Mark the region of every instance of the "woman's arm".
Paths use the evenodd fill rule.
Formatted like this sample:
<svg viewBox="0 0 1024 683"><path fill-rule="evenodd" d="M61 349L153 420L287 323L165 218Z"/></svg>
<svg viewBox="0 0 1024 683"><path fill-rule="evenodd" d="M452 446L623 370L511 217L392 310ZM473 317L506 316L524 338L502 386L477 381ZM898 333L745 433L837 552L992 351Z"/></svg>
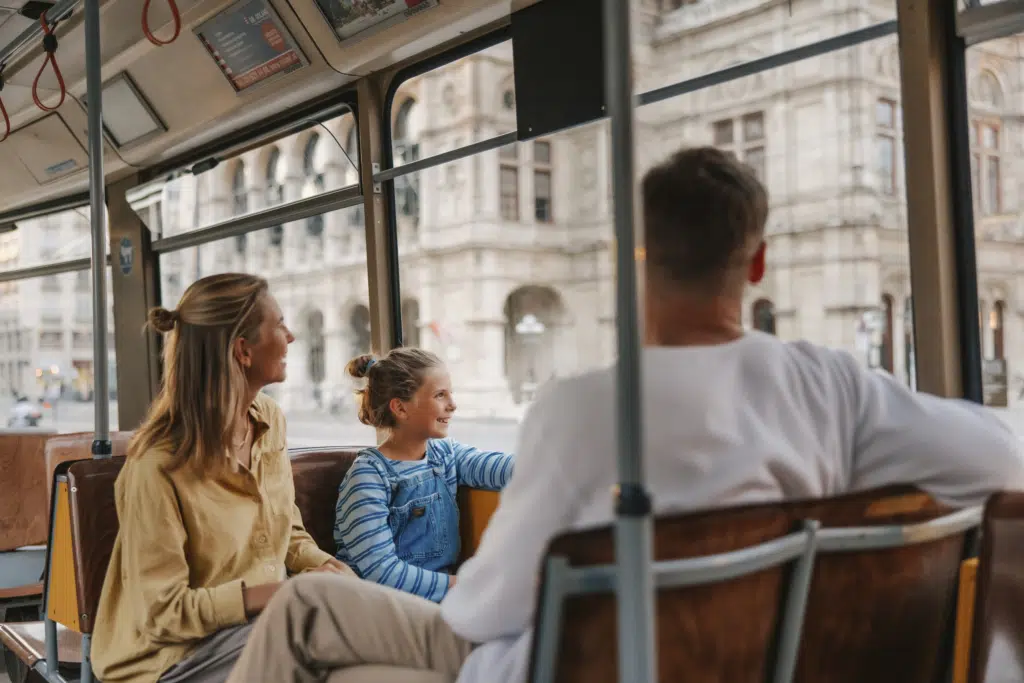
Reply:
<svg viewBox="0 0 1024 683"><path fill-rule="evenodd" d="M293 503L291 517L292 521L288 549L285 561L286 568L293 574L320 569L328 566L333 557L321 549L305 529L298 506ZM346 571L338 573L352 573L349 569L345 567Z"/></svg>
<svg viewBox="0 0 1024 683"><path fill-rule="evenodd" d="M185 553L187 534L180 512L177 494L172 482L160 467L160 459L144 455L127 466L135 470L126 478L119 514L122 569L127 577L126 588L135 594L133 602L145 610L144 628L156 643L175 644L195 641L229 626L241 624L247 620L242 580L238 579L210 588L191 588L188 560Z"/></svg>
<svg viewBox="0 0 1024 683"><path fill-rule="evenodd" d="M363 578L438 602L446 595L449 585L449 575L424 569L403 561L398 557L394 539L388 523L388 484L372 464L363 458L358 458L340 488L336 511L335 536L348 552L349 559Z"/></svg>
<svg viewBox="0 0 1024 683"><path fill-rule="evenodd" d="M504 489L511 477L514 469L514 455L505 453L493 451L483 451L471 446L453 441L449 441L458 476L458 484L484 490L499 491Z"/></svg>

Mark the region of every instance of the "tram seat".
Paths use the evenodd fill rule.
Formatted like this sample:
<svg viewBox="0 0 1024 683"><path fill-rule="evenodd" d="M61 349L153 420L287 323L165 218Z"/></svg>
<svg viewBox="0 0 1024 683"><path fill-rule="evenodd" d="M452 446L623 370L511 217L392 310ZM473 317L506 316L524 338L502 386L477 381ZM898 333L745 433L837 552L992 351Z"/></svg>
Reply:
<svg viewBox="0 0 1024 683"><path fill-rule="evenodd" d="M305 527L321 549L333 555L336 551L333 535L333 528L338 491L341 481L359 453L366 446L340 446L338 447L302 448L290 449L296 504L300 511ZM497 504L498 493L462 487L459 491L461 552L460 564L475 552L488 520Z"/></svg>
<svg viewBox="0 0 1024 683"><path fill-rule="evenodd" d="M969 683L999 683L1024 680L1024 492L1004 492L991 497L987 503L978 564L973 630L970 651Z"/></svg>
<svg viewBox="0 0 1024 683"><path fill-rule="evenodd" d="M110 435L115 458L100 460L91 459L92 433L70 434L50 438L46 447L46 464L51 470L52 489L49 497L53 513L50 519L47 559L55 558L47 580L47 617L57 622L58 661L64 671L77 669L82 661L83 634L91 633L100 591L118 527L114 497L114 482L122 465L131 433L121 432ZM45 660L45 621L0 624L0 641L27 670Z"/></svg>
<svg viewBox="0 0 1024 683"><path fill-rule="evenodd" d="M960 563L975 533L968 530L937 540L885 550L825 551L819 546L810 580L794 681L934 683L949 671ZM791 578L797 575L791 562L731 579L658 590L656 607L659 677L660 681L693 680L712 682L771 680ZM654 553L656 561L701 557L743 549L783 537L799 529L804 520L820 521L819 538L831 528L907 524L927 521L951 512L910 486L890 488L829 499L756 505L662 517L655 522ZM551 662L549 681L617 681L617 633L615 596L607 590L548 601L563 608L550 630L557 634L553 649L539 647L554 610L545 613L544 591L551 589L552 558L560 558L573 568L615 563L613 526L563 534L550 542L537 611L531 680L536 683L544 677L532 675L539 660ZM1017 543L1015 558L1020 558L1024 545Z"/></svg>
<svg viewBox="0 0 1024 683"><path fill-rule="evenodd" d="M54 433L47 430L8 431L0 433L0 533L0 623L14 617L8 610L35 613L42 599L43 587L41 579L45 562L45 546L49 515L46 503L49 482L44 454L46 441Z"/></svg>
<svg viewBox="0 0 1024 683"><path fill-rule="evenodd" d="M335 511L340 483L363 447L347 447L305 448L289 450L295 491L295 502L301 514L305 527L321 549L333 555L336 551L333 536Z"/></svg>

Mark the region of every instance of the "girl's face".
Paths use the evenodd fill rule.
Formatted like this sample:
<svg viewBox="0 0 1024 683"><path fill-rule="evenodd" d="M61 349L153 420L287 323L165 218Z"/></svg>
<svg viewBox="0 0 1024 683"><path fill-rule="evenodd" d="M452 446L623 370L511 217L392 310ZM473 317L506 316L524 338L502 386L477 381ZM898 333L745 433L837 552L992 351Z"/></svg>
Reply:
<svg viewBox="0 0 1024 683"><path fill-rule="evenodd" d="M393 400L391 408L398 420L399 429L423 438L444 438L448 436L449 421L457 407L452 396L450 375L444 367L437 367L425 371L422 384L409 401Z"/></svg>

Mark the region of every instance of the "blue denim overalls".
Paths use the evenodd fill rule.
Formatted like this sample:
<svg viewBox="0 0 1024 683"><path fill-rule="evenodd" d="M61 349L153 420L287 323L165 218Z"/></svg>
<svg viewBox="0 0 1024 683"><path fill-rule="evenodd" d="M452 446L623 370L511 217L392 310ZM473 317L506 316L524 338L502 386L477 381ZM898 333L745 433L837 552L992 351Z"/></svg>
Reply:
<svg viewBox="0 0 1024 683"><path fill-rule="evenodd" d="M428 570L448 572L453 570L460 552L459 513L457 502L446 481L446 467L428 445L426 457L431 467L411 474L403 474L397 471L393 463L375 448L365 449L365 453L373 454L386 470L386 478L391 490L388 523L395 542L398 559Z"/></svg>

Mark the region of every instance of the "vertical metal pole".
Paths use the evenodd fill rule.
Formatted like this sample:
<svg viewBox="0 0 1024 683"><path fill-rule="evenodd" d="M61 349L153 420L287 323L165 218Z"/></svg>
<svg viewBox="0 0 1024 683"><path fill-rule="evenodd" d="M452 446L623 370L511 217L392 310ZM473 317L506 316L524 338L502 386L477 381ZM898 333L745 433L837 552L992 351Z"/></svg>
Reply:
<svg viewBox="0 0 1024 683"><path fill-rule="evenodd" d="M111 457L112 451L109 432L109 407L106 268L107 256L107 236L103 155L101 47L100 42L100 0L84 0L86 54L89 176L90 188L90 211L92 242L92 287L93 309L95 431L92 453L95 458Z"/></svg>
<svg viewBox="0 0 1024 683"><path fill-rule="evenodd" d="M617 276L617 319L618 357L617 369L619 494L616 504L617 521L615 538L618 569L617 595L620 683L653 683L657 679L654 628L654 590L651 570L652 544L651 503L643 481L642 453L641 351L639 336L637 277L634 225L635 211L634 147L633 130L635 99L633 90L630 15L630 3L626 0L604 0L604 27L607 111L610 116Z"/></svg>

